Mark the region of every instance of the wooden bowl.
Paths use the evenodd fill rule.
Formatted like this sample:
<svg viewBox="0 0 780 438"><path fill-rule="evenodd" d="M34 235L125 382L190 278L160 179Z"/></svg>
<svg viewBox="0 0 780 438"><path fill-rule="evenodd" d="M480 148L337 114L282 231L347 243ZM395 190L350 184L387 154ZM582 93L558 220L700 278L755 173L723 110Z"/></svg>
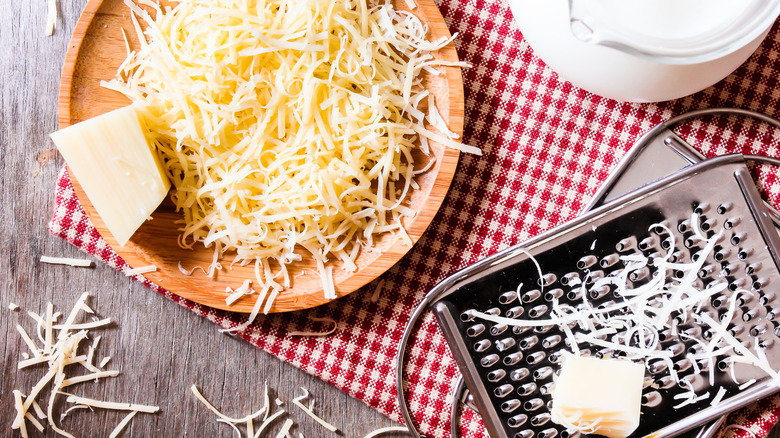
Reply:
<svg viewBox="0 0 780 438"><path fill-rule="evenodd" d="M203 247L193 250L182 249L177 243L180 225L174 223L181 218L170 202L164 202L153 215L153 219L142 226L124 247L118 245L93 207L78 182L72 178L77 195L91 221L112 248L132 267L155 265L158 271L145 275L149 280L178 295L204 305L239 312L250 312L256 299L256 294L244 297L230 306L225 304L226 287L237 288L246 279L255 279L253 266L235 267L218 272L215 278L210 278L198 271L189 276L182 274L178 268L179 261L187 270L197 265L207 267L213 257L213 250ZM59 124L62 128L129 104L128 100L119 93L100 87L100 81L112 79L126 55L122 32L124 28L134 47L138 46L128 9L121 0L90 0L76 26L64 64L59 97ZM429 225L439 208L452 180L460 152L432 142L430 146L437 161L432 169L416 178L420 188L411 194L409 206L418 212L415 217L406 219L402 224L415 243ZM337 296L345 296L378 277L398 261L410 248L395 234L386 234L379 239L374 251L362 251L357 261L358 271L349 273L335 263L334 280ZM309 308L326 303L313 260L305 259L289 267L294 280L293 287L280 293L270 312L283 312ZM462 77L459 67L439 68L443 74L424 76L424 85L435 97L438 108L451 130L460 134L463 127L463 96ZM417 7L412 11L430 27L429 39L451 36L433 0L415 0ZM457 61L457 53L452 44L433 54L438 59ZM397 9L408 9L404 0L395 1ZM224 266L233 258L228 254ZM306 274L294 277L305 270Z"/></svg>

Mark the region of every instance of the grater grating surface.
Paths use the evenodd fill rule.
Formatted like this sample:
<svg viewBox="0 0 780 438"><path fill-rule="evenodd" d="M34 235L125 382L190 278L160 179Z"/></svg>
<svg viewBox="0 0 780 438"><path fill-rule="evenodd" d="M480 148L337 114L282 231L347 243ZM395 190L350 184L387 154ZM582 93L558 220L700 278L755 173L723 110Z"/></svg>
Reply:
<svg viewBox="0 0 780 438"><path fill-rule="evenodd" d="M739 156L727 156L703 162L614 201L570 223L550 231L522 245L522 249L511 248L458 273L439 287L446 288L433 308L491 437L564 437L568 434L549 420L550 387L568 338L557 326L519 330L472 317L473 310L521 319L545 318L550 314L552 298L575 307L583 302L571 280L594 271L606 276L625 268L618 256L639 252L645 256L670 250L661 246L669 237L664 229L648 230L651 225L664 222L675 236L674 252L680 261L689 261L702 245L691 237L691 213L697 212L703 230L710 237L723 230L724 237L705 261L699 280L699 287L727 282L728 289L708 302L701 310L716 316L723 314L729 290L755 288L756 294L738 307L731 329L737 338L752 344L757 337L764 345L770 362L776 369L780 358L776 344L780 309L777 258L778 237L769 221L748 170ZM715 370L715 383L710 392L710 400L721 386L727 391L722 403L712 408L707 400L675 409L679 396L688 390L670 382L668 367L656 361L648 361L647 381L641 426L632 436L675 435L775 390L765 373L745 364L734 365L739 383L756 379L756 384L742 390L730 377L728 368ZM707 362L693 364L686 357L697 342L667 333L661 348L674 353L673 361L680 378L690 379L697 394L707 392L708 378L693 375L696 367L707 367ZM607 288L587 298L594 307L615 301L614 289ZM689 319L680 322L679 329L706 338L707 332ZM580 349L593 355L611 354L605 348L580 343ZM633 282L638 286L652 278L652 265ZM540 273L528 254L532 255L543 270L544 285L536 284Z"/></svg>

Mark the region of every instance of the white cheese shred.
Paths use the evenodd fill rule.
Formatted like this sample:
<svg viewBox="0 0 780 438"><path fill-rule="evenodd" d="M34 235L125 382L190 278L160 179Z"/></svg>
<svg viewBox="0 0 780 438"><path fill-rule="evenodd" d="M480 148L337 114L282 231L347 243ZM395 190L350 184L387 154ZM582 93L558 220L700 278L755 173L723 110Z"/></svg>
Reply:
<svg viewBox="0 0 780 438"><path fill-rule="evenodd" d="M376 429L368 434L363 438L374 438L381 435L398 432L399 433L407 433L409 432L408 428L401 426L390 426L392 427L387 427Z"/></svg>
<svg viewBox="0 0 780 438"><path fill-rule="evenodd" d="M73 258L66 258L45 256L41 256L40 261L43 263L52 264L65 265L73 267L92 267L94 263L90 260Z"/></svg>
<svg viewBox="0 0 780 438"><path fill-rule="evenodd" d="M109 436L109 438L114 438L118 437L132 419L139 411L133 410L121 420L118 424L112 431Z"/></svg>
<svg viewBox="0 0 780 438"><path fill-rule="evenodd" d="M302 401L308 399L309 395L310 397L309 391L302 387L301 388L304 392L304 394L293 399L293 403L321 425L330 431L334 433L338 433L338 428L337 428L324 420L313 413L312 408L304 405Z"/></svg>
<svg viewBox="0 0 780 438"><path fill-rule="evenodd" d="M157 265L148 265L130 269L124 272L126 276L131 276L140 275L157 271Z"/></svg>

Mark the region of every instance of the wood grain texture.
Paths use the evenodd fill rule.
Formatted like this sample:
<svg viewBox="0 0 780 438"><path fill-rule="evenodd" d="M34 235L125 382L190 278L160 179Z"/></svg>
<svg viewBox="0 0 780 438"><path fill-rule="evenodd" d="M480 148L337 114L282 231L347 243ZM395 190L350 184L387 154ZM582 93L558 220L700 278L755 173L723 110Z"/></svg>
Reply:
<svg viewBox="0 0 780 438"><path fill-rule="evenodd" d="M78 269L38 263L40 256L88 257L69 244L48 234L47 227L53 210L55 177L63 164L47 134L57 129L57 100L61 69L69 40L86 0L59 1L60 15L54 36L45 37L46 1L0 0L0 147L0 292L0 437L20 437L19 433L10 429L13 412L11 391L17 388L27 393L46 371L40 367L17 371L16 364L25 348L14 326L18 323L30 331L34 326L24 312L41 312L50 301L60 310L68 310L85 289L93 293L92 305L101 317L111 317L115 322L109 329L94 332L103 336L97 357L112 356L107 368L123 371L118 378L71 387L73 393L100 399L158 404L162 412L152 415L136 415L122 437L217 437L232 438L236 435L194 400L187 388L195 382L215 405L234 416L247 413L262 405L262 384L266 379L288 405L303 385L314 394L320 414L342 428L344 437L359 438L375 428L393 425L390 420L339 390L284 363L244 341L219 333L217 326L98 262L95 269ZM106 437L124 415L113 411L74 411L61 425L78 437ZM309 438L330 436L316 422L293 410L295 437L299 431ZM43 434L31 433L31 437L59 437L50 429ZM17 313L7 309L9 301L22 306ZM282 424L278 423L266 436L274 437ZM68 407L60 400L56 413Z"/></svg>
<svg viewBox="0 0 780 438"><path fill-rule="evenodd" d="M241 312L251 312L258 295L247 296L228 307L225 302L226 287L237 288L246 279L255 279L253 265L221 271L212 279L198 273L189 276L182 274L178 267L179 261L187 270L194 266L207 266L212 260L214 250L197 244L194 250L182 249L177 242L180 224L175 223L182 217L169 202L161 205L153 215L154 220L145 223L124 247L118 245L74 178L76 192L90 219L112 248L133 267L156 265L158 270L145 276L152 281L174 293L207 306ZM122 32L124 28L134 47L138 46L127 9L122 0L90 0L76 26L64 64L60 88L59 123L61 128L126 105L130 102L119 93L100 87L100 81L112 79L126 55ZM416 216L404 219L403 224L413 242L417 241L432 221L448 190L456 169L459 152L431 141L431 149L436 160L432 169L415 179L420 187L409 195L409 207L418 212ZM356 261L359 270L352 272L341 269L341 263L334 263L334 280L338 297L349 294L378 277L404 256L410 248L396 234L388 233L379 238L375 248L379 251L363 251ZM279 294L270 312L284 312L309 308L328 302L324 297L320 277L311 273L317 271L313 258L305 257L303 261L289 265L293 286ZM424 74L424 86L435 96L438 108L452 131L462 134L464 109L462 80L459 68L446 67L440 76ZM430 27L429 39L434 40L451 36L434 0L418 0L414 13ZM451 44L434 54L436 58L448 61L457 61L457 53ZM420 153L416 158L420 168L426 164L425 157ZM408 9L404 0L394 2L399 9Z"/></svg>

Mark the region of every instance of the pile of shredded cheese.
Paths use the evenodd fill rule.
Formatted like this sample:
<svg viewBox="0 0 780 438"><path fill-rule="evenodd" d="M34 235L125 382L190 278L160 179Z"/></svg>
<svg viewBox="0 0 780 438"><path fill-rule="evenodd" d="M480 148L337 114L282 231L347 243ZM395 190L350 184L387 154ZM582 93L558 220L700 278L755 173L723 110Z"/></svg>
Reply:
<svg viewBox="0 0 780 438"><path fill-rule="evenodd" d="M734 369L735 363L747 363L760 369L772 378L774 384L780 385L780 373L773 369L758 338L748 348L727 329L734 320L739 300L754 292L739 288L730 295L725 313L720 317L716 311L703 308L713 297L722 292L729 293L726 279L711 282L706 287L698 280L698 275L722 237L723 231L708 237L695 225L699 223L699 215L693 214L689 222L693 225L694 237L701 248L695 260L687 263L672 260L676 245L674 234L663 224L653 224L649 230L663 230L661 237L669 240L667 254L649 258L639 254L630 254L619 257L625 268L612 275L590 281L589 274L581 280L575 278L571 285L579 288L582 302L576 307L553 300L550 318L518 320L474 311L475 316L494 323L523 327L558 326L567 336L567 344L573 354L580 354L579 343L609 350L628 359L666 367L674 383L688 390L675 396L675 409L707 400L715 407L727 393L721 386L716 393L697 393L689 382L678 375L673 358L677 354L661 347L664 336L678 337L684 341L693 341L700 347L695 351L686 351L684 355L696 375L706 375L711 388L715 385L715 372L719 364L727 363L732 380L743 389L755 383L755 378L743 383L738 381ZM597 291L610 286L621 297L610 304L593 307L588 298L592 291ZM679 325L691 322L712 333L711 339L687 334L677 329ZM655 273L644 285L630 287L631 274L645 272L651 265ZM586 433L598 424L569 422L563 425L570 430ZM541 266L532 258L542 279Z"/></svg>
<svg viewBox="0 0 780 438"><path fill-rule="evenodd" d="M415 177L433 166L434 158L429 149L428 140L480 155L479 149L459 143L457 134L449 130L431 95L424 89L420 73L441 74L437 67L467 66L463 63L438 60L431 53L449 44L453 38L427 41L428 28L412 13L395 9L391 3L367 4L366 0L184 0L172 8L163 8L148 0L127 1L141 43L135 52L130 50L115 79L102 85L123 93L140 106L175 189L171 198L185 217L179 242L184 248L201 244L216 250L210 274L221 268L218 261L226 251L237 253L233 263L255 263L260 296L291 286L287 265L310 255L316 260L326 298L336 298L330 261L339 260L347 271L357 270L355 262L362 248L371 247L379 235L392 231L411 244L401 220L416 214L407 204L410 193L418 187ZM415 162L416 149L427 155L425 162Z"/></svg>
<svg viewBox="0 0 780 438"><path fill-rule="evenodd" d="M64 321L60 323L61 313L55 312L52 304L48 302L45 314L27 313L36 323L37 341L20 325L15 326L22 339L29 349L29 353L22 353L23 360L18 363L18 370L41 365L47 367L47 372L30 390L26 395L18 390L13 390L16 415L12 424L12 429L19 430L23 438L28 436L28 423L40 431L44 431L43 419L57 433L63 436L73 438L72 434L62 429L57 425L53 412L56 396L65 395L67 402L73 405L60 415L60 422L72 409L95 408L129 411L128 415L112 431L110 438L117 437L137 412L153 413L158 411L160 407L136 404L109 402L74 395L63 392L64 389L82 383L96 381L103 378L115 377L119 375L119 370L103 370L111 358L106 356L96 365L95 355L101 336L91 337L89 330L104 327L112 322L110 318L100 319L93 317L91 322L78 322L79 315L93 315L94 311L85 303L89 294L83 293ZM48 405L45 411L37 401L47 386L49 386ZM75 367L84 368L88 373L74 376L71 371Z"/></svg>

